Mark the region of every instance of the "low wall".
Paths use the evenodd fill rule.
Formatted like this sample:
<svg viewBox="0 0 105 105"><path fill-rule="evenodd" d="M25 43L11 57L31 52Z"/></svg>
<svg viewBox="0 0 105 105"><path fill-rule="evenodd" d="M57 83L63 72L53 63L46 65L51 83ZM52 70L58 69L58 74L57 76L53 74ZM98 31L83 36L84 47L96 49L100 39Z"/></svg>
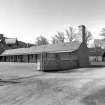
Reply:
<svg viewBox="0 0 105 105"><path fill-rule="evenodd" d="M62 70L67 70L79 67L79 64L77 60L72 61L70 60L58 60L60 61L54 60L48 60L50 61L46 61L42 66L43 66L43 71L49 71Z"/></svg>
<svg viewBox="0 0 105 105"><path fill-rule="evenodd" d="M93 66L101 66L99 67L104 66L105 68L105 62L91 62L90 65Z"/></svg>

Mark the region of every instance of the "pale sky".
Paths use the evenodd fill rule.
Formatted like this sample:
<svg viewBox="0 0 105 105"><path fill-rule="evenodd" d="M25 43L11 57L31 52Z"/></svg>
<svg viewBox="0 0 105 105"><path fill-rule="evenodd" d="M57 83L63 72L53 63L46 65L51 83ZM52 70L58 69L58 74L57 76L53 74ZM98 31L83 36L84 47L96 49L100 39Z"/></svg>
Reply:
<svg viewBox="0 0 105 105"><path fill-rule="evenodd" d="M43 35L49 39L52 36L58 31L63 31L69 27L70 26L77 27L82 24L86 25L86 26L93 34L95 39L101 29L101 28L105 27L105 0L0 0L0 33L2 33L7 37L13 38L16 37L20 40L23 41L33 43L35 42L35 38L40 35Z"/></svg>

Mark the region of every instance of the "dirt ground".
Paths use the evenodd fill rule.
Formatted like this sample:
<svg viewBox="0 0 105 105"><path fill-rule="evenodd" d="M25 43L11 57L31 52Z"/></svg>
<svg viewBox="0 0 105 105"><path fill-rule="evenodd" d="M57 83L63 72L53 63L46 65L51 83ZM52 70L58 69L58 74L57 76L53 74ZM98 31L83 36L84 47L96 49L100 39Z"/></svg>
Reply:
<svg viewBox="0 0 105 105"><path fill-rule="evenodd" d="M0 80L1 78L0 85L0 105L105 105L105 69L104 67L94 68L88 68L76 69L63 72L51 73L46 73L40 72L35 70L35 64L21 64L5 63L0 63Z"/></svg>

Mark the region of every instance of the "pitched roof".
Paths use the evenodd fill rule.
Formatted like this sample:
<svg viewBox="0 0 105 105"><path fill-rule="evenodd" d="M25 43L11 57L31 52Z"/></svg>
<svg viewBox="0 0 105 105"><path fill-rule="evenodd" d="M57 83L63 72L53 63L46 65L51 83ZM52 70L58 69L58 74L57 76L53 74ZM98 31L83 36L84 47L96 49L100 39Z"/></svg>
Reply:
<svg viewBox="0 0 105 105"><path fill-rule="evenodd" d="M8 44L15 44L17 40L16 38L7 38L6 40L5 38L5 43Z"/></svg>
<svg viewBox="0 0 105 105"><path fill-rule="evenodd" d="M57 53L60 52L72 52L78 49L80 45L80 43L76 41L69 43L52 44L46 45L37 46L33 46L29 48L24 48L14 49L6 50L0 55L2 56L6 55L4 56L9 55L15 55L30 54L37 54L41 52Z"/></svg>

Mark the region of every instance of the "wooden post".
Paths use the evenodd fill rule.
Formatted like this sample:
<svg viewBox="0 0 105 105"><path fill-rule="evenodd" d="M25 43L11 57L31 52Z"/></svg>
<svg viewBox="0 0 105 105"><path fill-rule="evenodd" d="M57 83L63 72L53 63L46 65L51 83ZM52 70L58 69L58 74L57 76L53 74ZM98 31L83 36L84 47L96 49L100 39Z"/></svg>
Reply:
<svg viewBox="0 0 105 105"><path fill-rule="evenodd" d="M30 55L27 54L26 57L27 55L28 62L29 64L30 60Z"/></svg>
<svg viewBox="0 0 105 105"><path fill-rule="evenodd" d="M40 61L38 62L37 63L37 70L45 71L46 69L46 65L47 57L47 53L46 52L42 52L40 57Z"/></svg>

